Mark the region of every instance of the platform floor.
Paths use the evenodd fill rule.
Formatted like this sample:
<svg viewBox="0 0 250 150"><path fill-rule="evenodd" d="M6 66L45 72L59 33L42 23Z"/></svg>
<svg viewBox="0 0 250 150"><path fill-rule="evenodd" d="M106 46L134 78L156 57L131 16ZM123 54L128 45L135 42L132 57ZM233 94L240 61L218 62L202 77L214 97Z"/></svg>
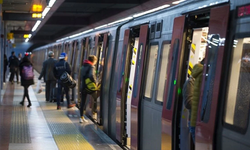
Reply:
<svg viewBox="0 0 250 150"><path fill-rule="evenodd" d="M27 107L28 103L26 99L23 107L18 103L22 100L23 92L23 87L16 83L12 84L7 82L1 92L0 113L0 149L3 150L74 150L118 150L122 149L113 141L95 124L88 119L89 123L79 123L79 110L75 107L68 110L65 105L61 110L56 110L56 103L45 102L45 91L39 94L35 93L36 84L29 87L29 94L32 104L30 108ZM36 72L35 83L37 78L38 74ZM64 103L66 106L66 101Z"/></svg>

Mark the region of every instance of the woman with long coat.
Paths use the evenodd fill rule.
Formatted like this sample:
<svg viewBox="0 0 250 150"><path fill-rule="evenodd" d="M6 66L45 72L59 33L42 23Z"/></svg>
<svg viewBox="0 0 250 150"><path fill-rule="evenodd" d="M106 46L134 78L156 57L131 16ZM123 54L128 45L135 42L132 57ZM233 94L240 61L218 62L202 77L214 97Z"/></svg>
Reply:
<svg viewBox="0 0 250 150"><path fill-rule="evenodd" d="M29 97L28 88L30 85L34 84L34 80L33 77L34 79L33 66L31 62L30 62L27 56L25 56L19 66L21 79L21 86L25 87L24 88L24 93L22 101L20 103L22 106L24 103L25 96L28 100L29 104L26 106L29 107L32 105ZM29 72L29 75L25 76L26 73L24 72L30 71L29 69L31 69L32 67L32 72ZM27 67L28 69L26 69Z"/></svg>

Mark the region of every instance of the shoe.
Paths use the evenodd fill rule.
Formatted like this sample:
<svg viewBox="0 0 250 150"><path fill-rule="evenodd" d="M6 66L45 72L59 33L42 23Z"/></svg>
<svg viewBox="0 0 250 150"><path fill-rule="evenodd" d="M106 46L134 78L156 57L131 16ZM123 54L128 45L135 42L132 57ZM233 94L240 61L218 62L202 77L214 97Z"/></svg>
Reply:
<svg viewBox="0 0 250 150"><path fill-rule="evenodd" d="M70 104L70 106L69 104L67 108L71 108L75 106L75 104Z"/></svg>
<svg viewBox="0 0 250 150"><path fill-rule="evenodd" d="M11 81L11 84L14 84L14 81Z"/></svg>
<svg viewBox="0 0 250 150"><path fill-rule="evenodd" d="M23 107L24 103L24 102L20 102L20 103Z"/></svg>
<svg viewBox="0 0 250 150"><path fill-rule="evenodd" d="M61 106L57 106L57 110L61 110Z"/></svg>
<svg viewBox="0 0 250 150"><path fill-rule="evenodd" d="M29 104L26 106L29 107L33 105Z"/></svg>
<svg viewBox="0 0 250 150"><path fill-rule="evenodd" d="M82 123L83 123L83 121L82 117L80 117L79 122Z"/></svg>
<svg viewBox="0 0 250 150"><path fill-rule="evenodd" d="M96 120L97 120L97 113L94 112L92 115L92 118Z"/></svg>
<svg viewBox="0 0 250 150"><path fill-rule="evenodd" d="M89 121L86 119L85 118L83 115L82 118L81 116L79 122L82 123L83 123L83 121L87 123Z"/></svg>

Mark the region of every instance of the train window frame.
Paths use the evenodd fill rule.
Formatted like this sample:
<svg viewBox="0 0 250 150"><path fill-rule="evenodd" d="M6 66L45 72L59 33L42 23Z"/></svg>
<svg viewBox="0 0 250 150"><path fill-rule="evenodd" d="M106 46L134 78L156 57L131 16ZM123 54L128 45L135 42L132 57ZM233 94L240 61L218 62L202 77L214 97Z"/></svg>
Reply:
<svg viewBox="0 0 250 150"><path fill-rule="evenodd" d="M239 33L234 35L233 37L233 41L230 46L230 54L229 59L230 65L226 68L228 68L228 71L230 71L230 75L228 74L225 80L225 86L223 87L226 87L225 91L223 93L223 101L224 101L223 105L224 107L222 117L222 123L223 127L227 128L228 129L241 134L245 134L247 132L249 124L249 117L250 115L248 115L246 123L246 127L244 128L242 128L233 124L227 123L225 117L226 119L227 100L229 88L230 83L230 79L232 64L234 62L232 62L234 55L233 57L234 47L234 41L238 39L250 38L250 32L246 32L244 33ZM248 108L248 112L249 112L250 108Z"/></svg>
<svg viewBox="0 0 250 150"><path fill-rule="evenodd" d="M166 88L166 85L167 79L165 80L163 92L162 99L163 97L162 103L161 101L157 99L158 92L158 88L160 81L160 75L162 64L162 56L163 52L164 48L163 50L165 44L169 44L170 46L168 57L170 56L171 46L171 40L166 40L162 42L161 45L161 49L159 49L160 51L159 69L156 84L156 90L155 103L159 105L163 105L164 99L164 92ZM168 63L166 67L167 68L166 71L165 75L166 74L167 76ZM170 61L169 59L168 61Z"/></svg>
<svg viewBox="0 0 250 150"><path fill-rule="evenodd" d="M122 62L121 66L121 70L120 74L121 73L118 79L119 83L118 81L117 91L116 89L117 94L120 94L121 96L123 83L125 72L126 64L126 58L128 45L124 45L122 53L122 59L121 64Z"/></svg>
<svg viewBox="0 0 250 150"><path fill-rule="evenodd" d="M141 65L142 55L142 50L144 45L145 44L141 43L139 45L139 52L138 52L139 54L137 56L137 61L135 69L137 69L135 73L134 80L135 82L134 83L133 98L137 98L138 93L139 95L138 90L138 86L139 82L138 84L139 80L138 79L139 77ZM137 68L138 66L138 70Z"/></svg>
<svg viewBox="0 0 250 150"><path fill-rule="evenodd" d="M151 99L152 99L154 95L153 96L154 92L153 94L154 90L154 85L156 78L155 79L156 75L157 67L157 62L159 53L159 49L161 48L159 44L159 42L151 42L149 45L149 46L146 53L146 58L145 62L146 60L145 69L145 75L143 79L144 83L145 81L144 85L146 86L143 86L143 99L148 100L146 101L151 101ZM157 57L156 59L154 71L155 71L151 82L152 86L150 92L151 97L146 97L145 95L147 83L146 84L148 75L149 64L149 61L151 46L158 46L157 53Z"/></svg>

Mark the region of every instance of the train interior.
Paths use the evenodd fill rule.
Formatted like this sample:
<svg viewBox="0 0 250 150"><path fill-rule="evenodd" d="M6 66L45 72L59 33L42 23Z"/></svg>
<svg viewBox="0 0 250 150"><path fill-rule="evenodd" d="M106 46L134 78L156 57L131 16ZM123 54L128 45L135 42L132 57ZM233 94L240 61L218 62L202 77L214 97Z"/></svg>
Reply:
<svg viewBox="0 0 250 150"><path fill-rule="evenodd" d="M209 21L209 13L201 13L203 14L190 15L187 20L186 27L185 31L186 31L185 49L184 56L185 60L183 62L186 69L183 69L182 76L183 85L184 83L191 75L193 67L198 63L204 63L205 56L206 54L207 44L207 40L209 29L208 25ZM185 107L183 101L180 106L180 111L181 113L178 120L180 120L179 125L180 127L178 132L177 130L177 134L179 134L180 144L180 149L183 150L194 150L195 148L194 141L193 141L190 133L189 128L190 111Z"/></svg>

